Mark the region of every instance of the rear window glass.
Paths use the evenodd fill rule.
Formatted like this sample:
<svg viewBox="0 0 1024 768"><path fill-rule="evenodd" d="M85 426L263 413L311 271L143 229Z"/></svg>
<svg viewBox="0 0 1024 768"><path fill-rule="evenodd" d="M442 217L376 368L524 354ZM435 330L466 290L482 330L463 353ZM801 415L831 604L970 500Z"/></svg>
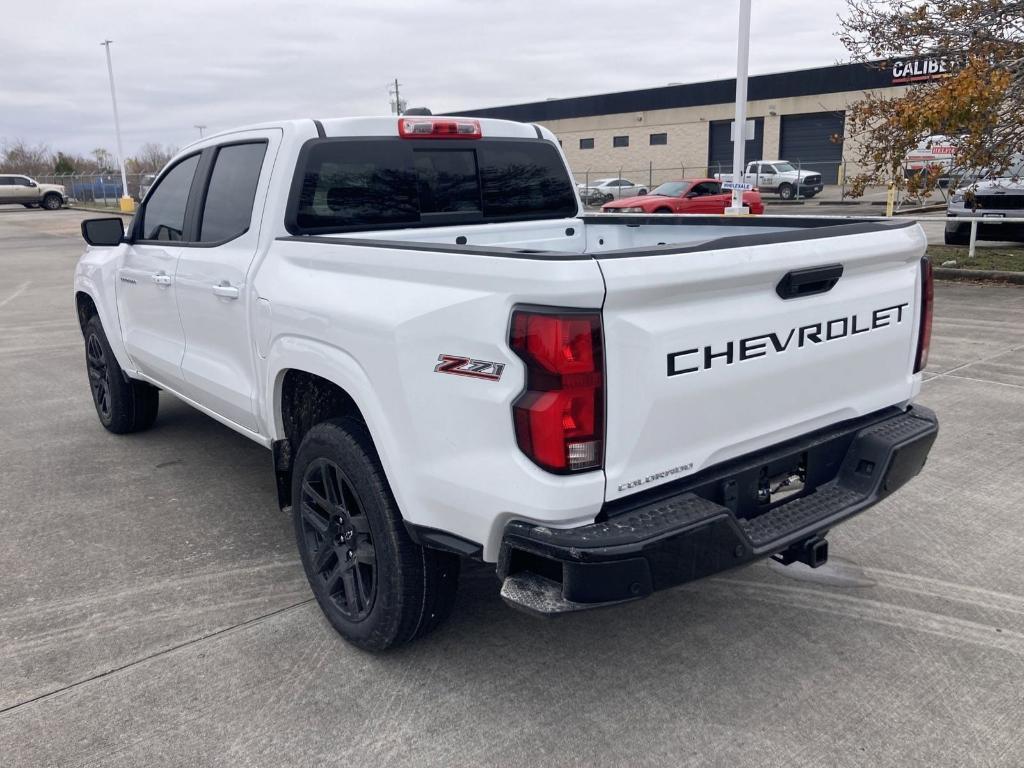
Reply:
<svg viewBox="0 0 1024 768"><path fill-rule="evenodd" d="M578 214L574 190L556 147L546 142L509 140L457 141L383 139L314 139L301 154L289 205L288 228L294 233L337 232L537 218L559 218Z"/></svg>

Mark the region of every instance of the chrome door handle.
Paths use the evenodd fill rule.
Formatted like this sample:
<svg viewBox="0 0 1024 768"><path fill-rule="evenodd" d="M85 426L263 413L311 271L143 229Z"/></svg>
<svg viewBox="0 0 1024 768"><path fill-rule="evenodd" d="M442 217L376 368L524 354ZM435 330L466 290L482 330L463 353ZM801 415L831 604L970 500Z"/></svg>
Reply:
<svg viewBox="0 0 1024 768"><path fill-rule="evenodd" d="M162 271L156 273L152 275L152 281L158 285L165 286L171 285L172 281L171 276Z"/></svg>
<svg viewBox="0 0 1024 768"><path fill-rule="evenodd" d="M231 285L226 281L222 281L221 283L212 285L213 293L219 297L230 299L237 299L239 296L239 289L236 287Z"/></svg>

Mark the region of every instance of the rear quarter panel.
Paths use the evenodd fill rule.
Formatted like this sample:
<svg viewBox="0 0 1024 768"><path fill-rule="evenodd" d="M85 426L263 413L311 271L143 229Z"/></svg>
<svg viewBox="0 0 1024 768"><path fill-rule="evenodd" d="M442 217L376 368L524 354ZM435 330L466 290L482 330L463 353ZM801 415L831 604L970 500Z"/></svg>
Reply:
<svg viewBox="0 0 1024 768"><path fill-rule="evenodd" d="M265 391L274 393L267 416L272 435L283 436L278 393L285 370L295 368L326 377L352 395L365 417L402 513L410 523L446 530L483 545L485 559L495 559L503 525L512 517L560 526L592 522L604 498L604 473L591 472L571 477L554 476L537 468L517 449L510 406L524 386L524 368L506 343L512 307L524 303L600 308L605 289L596 263L590 259L529 259L350 245L280 240L274 243L255 280L256 291L272 303L272 333L265 374ZM503 364L501 380L493 381L434 372L442 353Z"/></svg>

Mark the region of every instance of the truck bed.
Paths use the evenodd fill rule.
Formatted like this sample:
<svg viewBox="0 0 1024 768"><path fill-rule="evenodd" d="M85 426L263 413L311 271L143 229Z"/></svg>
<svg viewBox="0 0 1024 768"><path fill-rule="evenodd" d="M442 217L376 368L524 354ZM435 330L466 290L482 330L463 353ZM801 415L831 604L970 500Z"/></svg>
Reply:
<svg viewBox="0 0 1024 768"><path fill-rule="evenodd" d="M794 242L884 231L916 226L914 222L898 220L819 219L798 217L735 217L688 215L589 214L574 218L555 220L370 232L347 233L343 235L289 236L280 239L426 251L436 250L472 254L543 259L578 257L608 258L704 251L777 243Z"/></svg>

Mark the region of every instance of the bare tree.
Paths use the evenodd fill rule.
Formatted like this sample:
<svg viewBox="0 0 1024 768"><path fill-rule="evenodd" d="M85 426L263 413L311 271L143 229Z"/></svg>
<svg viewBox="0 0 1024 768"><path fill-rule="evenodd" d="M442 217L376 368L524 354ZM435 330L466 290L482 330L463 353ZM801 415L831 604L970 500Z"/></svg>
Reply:
<svg viewBox="0 0 1024 768"><path fill-rule="evenodd" d="M9 173L17 173L29 175L41 175L52 172L54 161L53 156L47 146L43 144L32 146L19 139L8 141L0 147L0 172Z"/></svg>
<svg viewBox="0 0 1024 768"><path fill-rule="evenodd" d="M177 148L169 145L165 147L158 143L145 143L136 154L126 160L126 168L129 173L154 173L162 169L177 152Z"/></svg>

